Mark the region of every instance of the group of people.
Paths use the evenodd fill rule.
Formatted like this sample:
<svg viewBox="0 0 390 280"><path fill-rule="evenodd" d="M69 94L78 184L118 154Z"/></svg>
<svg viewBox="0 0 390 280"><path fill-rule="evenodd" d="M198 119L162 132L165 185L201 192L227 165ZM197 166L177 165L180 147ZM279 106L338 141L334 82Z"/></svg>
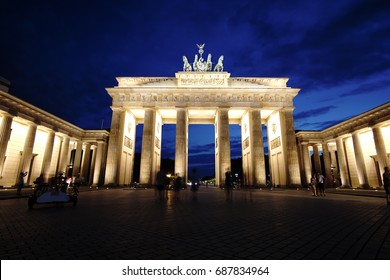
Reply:
<svg viewBox="0 0 390 280"><path fill-rule="evenodd" d="M312 190L312 196L318 197L319 196L326 196L325 191L325 179L326 179L321 173L317 172L315 173L314 173L311 179L310 185Z"/></svg>

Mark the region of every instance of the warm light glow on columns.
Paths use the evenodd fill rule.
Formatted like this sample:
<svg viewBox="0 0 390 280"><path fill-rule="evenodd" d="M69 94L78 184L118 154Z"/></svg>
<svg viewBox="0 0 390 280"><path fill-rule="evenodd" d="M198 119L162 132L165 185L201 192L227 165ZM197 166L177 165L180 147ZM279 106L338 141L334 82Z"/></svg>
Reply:
<svg viewBox="0 0 390 280"><path fill-rule="evenodd" d="M11 131L11 127L13 118L14 117L7 113L3 113L2 116L0 126L0 179L2 176L2 174L4 166L4 161L9 140Z"/></svg>
<svg viewBox="0 0 390 280"><path fill-rule="evenodd" d="M262 132L261 115L261 111L259 110L248 111L249 115L250 144L249 142L252 157L253 165L252 163L253 171L253 177L252 181L249 185L265 186L266 184L265 164L264 153L264 148Z"/></svg>
<svg viewBox="0 0 390 280"><path fill-rule="evenodd" d="M330 155L329 150L328 143L324 142L322 145L322 149L324 162L325 167L324 165L325 172L324 176L328 178L329 180L331 177L331 166Z"/></svg>
<svg viewBox="0 0 390 280"><path fill-rule="evenodd" d="M90 143L86 143L85 145L83 157L81 173L81 176L84 177L87 182L89 182L89 178L87 177L88 173L89 165L90 165L91 149L91 145Z"/></svg>
<svg viewBox="0 0 390 280"><path fill-rule="evenodd" d="M161 160L161 138L162 120L160 114L153 109L145 109L143 133L141 155L140 178L140 184L148 185L155 184L156 179L156 175L160 168Z"/></svg>
<svg viewBox="0 0 390 280"><path fill-rule="evenodd" d="M69 146L70 140L68 136L63 136L62 141L61 152L59 168L59 172L66 172L66 169L69 162L69 156L68 158L69 152Z"/></svg>
<svg viewBox="0 0 390 280"><path fill-rule="evenodd" d="M332 145L330 150L331 160L331 167L333 167L333 179L336 178L338 178L338 170L339 170L337 162L336 151L334 145Z"/></svg>
<svg viewBox="0 0 390 280"><path fill-rule="evenodd" d="M385 142L383 136L381 127L377 125L378 126L373 126L372 129L375 145L378 161L379 166L381 174L384 172L384 167L386 166L390 167L390 164L387 155Z"/></svg>
<svg viewBox="0 0 390 280"><path fill-rule="evenodd" d="M177 116L176 117L176 136L175 159L175 175L182 177L184 182L188 181L187 180L188 164L187 158L188 160L188 113L186 109L179 108L176 112Z"/></svg>
<svg viewBox="0 0 390 280"><path fill-rule="evenodd" d="M82 148L83 144L80 140L76 140L77 146L76 144L76 149L74 161L73 165L72 176L77 176L80 172L81 159L82 153Z"/></svg>
<svg viewBox="0 0 390 280"><path fill-rule="evenodd" d="M336 139L337 150L339 163L341 182L342 186L348 187L351 185L350 182L348 174L347 166L346 155L344 147L343 139L341 136Z"/></svg>
<svg viewBox="0 0 390 280"><path fill-rule="evenodd" d="M313 149L313 155L315 171L317 173L322 173L321 168L321 163L319 153L318 144L314 144L312 145Z"/></svg>
<svg viewBox="0 0 390 280"><path fill-rule="evenodd" d="M105 184L111 184L117 183L118 178L117 173L118 167L120 163L119 158L120 155L118 149L120 142L121 144L120 137L120 126L123 121L124 120L120 119L124 117L123 110L124 109L112 108L113 112L112 117L110 133L108 146L107 157L105 177Z"/></svg>
<svg viewBox="0 0 390 280"><path fill-rule="evenodd" d="M29 123L27 133L24 144L21 161L21 172L28 172L31 162L32 158L32 154L34 145L37 128L37 124L35 123Z"/></svg>
<svg viewBox="0 0 390 280"><path fill-rule="evenodd" d="M95 160L94 171L93 176L93 180L92 184L97 186L101 184L102 183L101 180L103 156L103 150L105 143L103 142L99 142L97 143L97 147L95 150L96 157Z"/></svg>
<svg viewBox="0 0 390 280"><path fill-rule="evenodd" d="M308 185L311 181L312 174L311 161L308 145L308 143L301 143L301 148L303 161L306 184Z"/></svg>
<svg viewBox="0 0 390 280"><path fill-rule="evenodd" d="M367 173L365 164L364 159L364 157L361 145L359 136L359 132L356 131L352 133L353 146L356 160L357 173L358 175L359 183L360 187L368 188L369 187Z"/></svg>
<svg viewBox="0 0 390 280"><path fill-rule="evenodd" d="M225 184L225 174L227 171L231 171L231 165L230 142L230 135L228 113L228 109L219 109L216 114L215 124L216 128L216 184L221 186Z"/></svg>
<svg viewBox="0 0 390 280"><path fill-rule="evenodd" d="M54 131L50 130L47 133L47 137L44 154L43 157L41 172L43 175L44 181L47 182L48 182L49 178L49 170L52 158L53 149L54 145L55 134Z"/></svg>
<svg viewBox="0 0 390 280"><path fill-rule="evenodd" d="M282 141L283 145L283 153L285 154L286 164L285 169L286 167L287 179L287 185L300 187L301 183L299 164L297 150L295 134L293 118L293 108L289 109L286 109L279 111Z"/></svg>

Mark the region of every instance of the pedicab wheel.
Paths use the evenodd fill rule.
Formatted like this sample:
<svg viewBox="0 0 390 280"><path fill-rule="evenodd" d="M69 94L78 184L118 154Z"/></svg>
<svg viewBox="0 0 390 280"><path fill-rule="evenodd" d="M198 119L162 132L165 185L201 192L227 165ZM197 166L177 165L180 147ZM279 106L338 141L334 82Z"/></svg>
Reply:
<svg viewBox="0 0 390 280"><path fill-rule="evenodd" d="M29 209L33 209L34 202L34 198L33 197L29 197L28 200L28 207Z"/></svg>

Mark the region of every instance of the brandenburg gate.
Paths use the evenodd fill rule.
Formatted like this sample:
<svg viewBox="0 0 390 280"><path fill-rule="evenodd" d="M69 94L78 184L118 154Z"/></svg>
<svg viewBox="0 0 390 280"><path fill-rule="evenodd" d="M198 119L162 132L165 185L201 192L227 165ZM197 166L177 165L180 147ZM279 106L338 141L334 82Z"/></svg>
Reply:
<svg viewBox="0 0 390 280"><path fill-rule="evenodd" d="M216 184L222 186L225 182L225 172L230 171L231 166L229 124L240 124L241 133L243 168L243 184L250 186L264 186L266 182L264 148L262 129L262 124L267 125L269 163L272 181L275 185L288 186L301 184L293 117L294 104L293 99L301 89L287 87L288 78L278 78L230 77L230 73L223 71L223 55L219 58L218 63L213 67L210 53L205 61L202 56L204 45L198 45L199 51L191 65L183 55L183 71L177 72L174 77L117 77L118 86L105 89L112 98L112 120L108 146L105 179L105 184L129 184L132 180L135 149L136 124L143 124L143 130L140 173L140 185L155 185L156 175L160 168L163 124L176 124L175 169L175 175L188 179L188 124L215 124L215 164Z"/></svg>

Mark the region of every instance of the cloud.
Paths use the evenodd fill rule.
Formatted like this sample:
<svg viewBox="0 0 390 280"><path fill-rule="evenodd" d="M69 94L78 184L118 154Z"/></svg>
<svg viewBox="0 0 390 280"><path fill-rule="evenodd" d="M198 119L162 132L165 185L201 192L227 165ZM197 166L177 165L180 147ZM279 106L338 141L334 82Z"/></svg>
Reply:
<svg viewBox="0 0 390 280"><path fill-rule="evenodd" d="M293 115L295 120L300 120L313 117L316 116L320 116L327 113L333 109L335 109L338 107L332 105L326 106L310 110L301 112Z"/></svg>
<svg viewBox="0 0 390 280"><path fill-rule="evenodd" d="M385 90L389 91L390 87L388 80L381 80L379 81L375 81L360 85L360 86L348 92L341 94L340 97L344 97L360 95L369 95L373 93L374 92L381 90Z"/></svg>

